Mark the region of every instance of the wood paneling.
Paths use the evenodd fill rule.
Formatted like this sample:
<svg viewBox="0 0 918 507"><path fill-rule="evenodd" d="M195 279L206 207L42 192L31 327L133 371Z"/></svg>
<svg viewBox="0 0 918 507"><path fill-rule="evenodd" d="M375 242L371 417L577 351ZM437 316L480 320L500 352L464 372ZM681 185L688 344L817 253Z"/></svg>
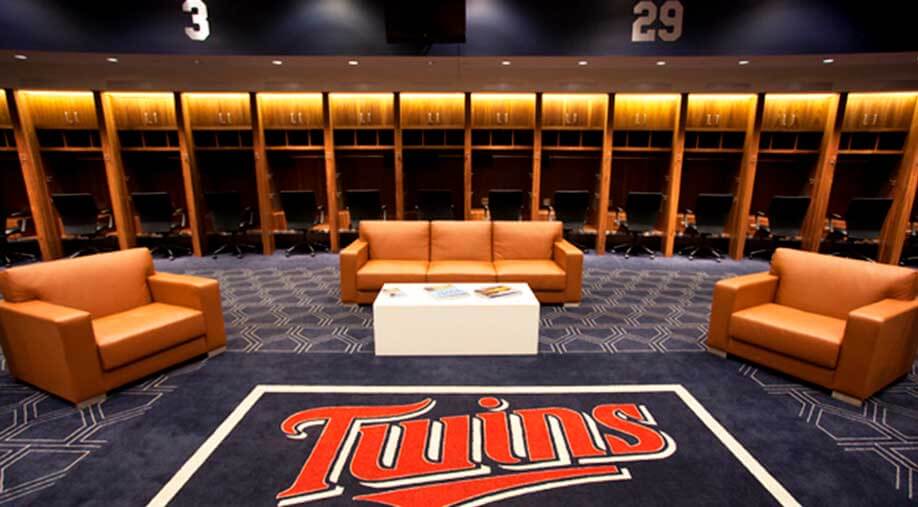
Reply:
<svg viewBox="0 0 918 507"><path fill-rule="evenodd" d="M198 169L190 118L190 106L188 100L177 92L174 97L182 170L183 185L186 199L185 203L189 226L192 236L192 248L194 255L199 256L203 255L206 249L206 239L202 187L200 173Z"/></svg>
<svg viewBox="0 0 918 507"><path fill-rule="evenodd" d="M535 127L533 135L533 160L531 176L532 185L530 191L530 220L536 220L540 207L539 197L541 192L542 150L542 107L543 93L536 93L535 116Z"/></svg>
<svg viewBox="0 0 918 507"><path fill-rule="evenodd" d="M686 121L686 128L690 130L739 131L746 131L750 117L755 111L750 109L750 105L755 99L755 95L747 94L739 95L689 94L688 110Z"/></svg>
<svg viewBox="0 0 918 507"><path fill-rule="evenodd" d="M330 98L331 116L333 128L393 128L395 124L394 117L394 95L390 93L331 93Z"/></svg>
<svg viewBox="0 0 918 507"><path fill-rule="evenodd" d="M472 139L471 116L471 94L466 93L465 96L464 142L463 149L464 165L463 169L464 199L463 207L465 220L472 220L472 215L473 203L472 199L473 187L473 176Z"/></svg>
<svg viewBox="0 0 918 507"><path fill-rule="evenodd" d="M257 99L261 110L263 128L268 129L323 129L322 93L257 93Z"/></svg>
<svg viewBox="0 0 918 507"><path fill-rule="evenodd" d="M832 94L766 94L765 101L764 115L762 126L762 131L799 131L820 132L824 130L829 109L834 102Z"/></svg>
<svg viewBox="0 0 918 507"><path fill-rule="evenodd" d="M121 154L121 146L115 121L114 106L111 95L104 95L98 92L93 93L95 105L96 116L103 119L99 126L108 189L110 196L111 207L116 226L119 248L124 249L130 248L136 245L136 236L134 214L127 188Z"/></svg>
<svg viewBox="0 0 918 507"><path fill-rule="evenodd" d="M22 96L29 102L29 110L35 129L94 129L98 128L95 106L92 92L25 91Z"/></svg>
<svg viewBox="0 0 918 507"><path fill-rule="evenodd" d="M494 94L490 93L473 93L471 98L472 116L472 128L491 129L533 129L535 125L536 94L530 93Z"/></svg>
<svg viewBox="0 0 918 507"><path fill-rule="evenodd" d="M747 105L747 109L743 153L740 163L738 179L735 186L735 192L736 198L730 219L729 231L730 235L729 255L735 259L742 259L745 247L748 217L754 190L759 152L761 130L764 113L764 93L754 97Z"/></svg>
<svg viewBox="0 0 918 507"><path fill-rule="evenodd" d="M638 94L616 94L615 99L616 103L613 126L617 130L658 130L669 131L675 129L680 97L676 94L667 94L663 95L651 94L646 95Z"/></svg>
<svg viewBox="0 0 918 507"><path fill-rule="evenodd" d="M514 153L474 152L473 157L472 186L472 200L471 205L473 209L483 207L482 199L487 197L490 189L519 189L526 193L531 192L532 186L532 156L528 153ZM530 216L529 206L530 198L524 197L524 217Z"/></svg>
<svg viewBox="0 0 918 507"><path fill-rule="evenodd" d="M346 190L369 189L379 189L381 201L386 207L387 219L395 219L395 182L394 159L392 151L367 153L355 152L340 152L336 154L336 164L340 179L340 189L343 206L347 207L345 194Z"/></svg>
<svg viewBox="0 0 918 507"><path fill-rule="evenodd" d="M545 93L542 98L542 129L567 129L590 130L601 130L605 128L608 95L602 94L551 94Z"/></svg>
<svg viewBox="0 0 918 507"><path fill-rule="evenodd" d="M407 217L416 218L415 210L418 190L427 189L444 189L452 192L452 204L454 208L454 218L458 220L463 219L465 197L464 188L464 157L460 150L453 152L427 151L416 150L405 153L404 160L405 204Z"/></svg>
<svg viewBox="0 0 918 507"><path fill-rule="evenodd" d="M828 205L837 159L842 126L842 120L846 107L847 94L833 95L832 101L828 110L817 163L811 178L811 203L804 224L802 232L802 248L811 251L818 251L824 232Z"/></svg>
<svg viewBox="0 0 918 507"><path fill-rule="evenodd" d="M251 113L248 94L242 93L183 93L188 106L188 112L191 127L203 129L248 129L251 125Z"/></svg>
<svg viewBox="0 0 918 507"><path fill-rule="evenodd" d="M8 107L5 92L0 91L0 128L12 128L12 124Z"/></svg>
<svg viewBox="0 0 918 507"><path fill-rule="evenodd" d="M262 122L262 113L259 108L256 96L252 93L248 102L251 109L250 114L252 119L253 135L253 147L255 162L255 172L258 202L259 219L262 245L262 251L264 255L273 255L275 248L275 238L273 232L275 227L274 220L274 210L272 199L271 177L268 166L264 130Z"/></svg>
<svg viewBox="0 0 918 507"><path fill-rule="evenodd" d="M322 93L324 145L326 192L327 200L327 217L329 228L330 249L334 252L339 251L339 228L339 195L335 154L330 111L330 93Z"/></svg>
<svg viewBox="0 0 918 507"><path fill-rule="evenodd" d="M102 95L110 97L116 128L124 130L175 130L176 122L174 98L172 93L130 93L110 92Z"/></svg>
<svg viewBox="0 0 918 507"><path fill-rule="evenodd" d="M675 119L676 127L673 134L672 151L665 193L666 197L663 207L664 230L662 248L664 256L672 256L675 242L675 234L681 185L688 99L687 95L683 94L680 99Z"/></svg>
<svg viewBox="0 0 918 507"><path fill-rule="evenodd" d="M607 110L605 116L599 185L599 200L597 208L597 228L596 251L598 255L605 255L607 237L606 232L609 228L608 217L608 211L610 204L611 169L613 153L612 147L613 127L613 121L615 106L615 95L610 95L607 102Z"/></svg>
<svg viewBox="0 0 918 507"><path fill-rule="evenodd" d="M899 262L905 242L906 232L910 222L911 214L918 191L918 107L913 112L909 133L904 154L901 160L895 177L894 204L884 229L878 257L881 262L895 264Z"/></svg>
<svg viewBox="0 0 918 507"><path fill-rule="evenodd" d="M400 123L400 107L401 105L400 94L395 94L394 101L394 118L395 122L394 141L394 156L395 200L395 215L398 220L403 220L405 212L404 203L404 176L403 153L403 144L402 129Z"/></svg>
<svg viewBox="0 0 918 507"><path fill-rule="evenodd" d="M849 94L842 127L843 131L908 131L911 123L912 115L918 94L914 93L853 93Z"/></svg>
<svg viewBox="0 0 918 507"><path fill-rule="evenodd" d="M402 129L463 129L465 125L465 96L461 93L400 93L400 117Z"/></svg>

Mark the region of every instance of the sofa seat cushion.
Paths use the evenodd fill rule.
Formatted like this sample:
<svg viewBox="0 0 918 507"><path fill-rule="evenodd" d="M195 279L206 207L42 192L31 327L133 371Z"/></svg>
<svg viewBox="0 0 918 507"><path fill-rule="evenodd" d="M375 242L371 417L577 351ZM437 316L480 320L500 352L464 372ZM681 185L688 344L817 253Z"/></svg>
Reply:
<svg viewBox="0 0 918 507"><path fill-rule="evenodd" d="M772 303L768 303L736 312L731 317L729 329L730 336L741 341L826 368L835 368L845 331L846 321L818 314L806 312L793 308Z"/></svg>
<svg viewBox="0 0 918 507"><path fill-rule="evenodd" d="M445 261L432 261L428 267L427 276L427 282L452 282L457 283L494 282L498 279L492 262L483 261L443 260Z"/></svg>
<svg viewBox="0 0 918 507"><path fill-rule="evenodd" d="M152 303L91 321L103 368L107 370L112 370L168 349L206 334L205 320L202 312L190 308L160 303Z"/></svg>
<svg viewBox="0 0 918 507"><path fill-rule="evenodd" d="M533 291L561 291L565 289L566 283L566 273L553 260L499 260L494 262L498 282L514 282L527 283Z"/></svg>
<svg viewBox="0 0 918 507"><path fill-rule="evenodd" d="M425 283L428 265L428 261L408 260L369 260L357 271L357 289L367 291L380 290L385 283Z"/></svg>

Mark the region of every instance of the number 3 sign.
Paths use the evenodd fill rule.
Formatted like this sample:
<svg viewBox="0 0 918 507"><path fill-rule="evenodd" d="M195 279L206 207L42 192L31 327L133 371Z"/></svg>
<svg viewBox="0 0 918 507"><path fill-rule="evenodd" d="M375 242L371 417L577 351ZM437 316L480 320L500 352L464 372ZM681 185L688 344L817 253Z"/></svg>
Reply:
<svg viewBox="0 0 918 507"><path fill-rule="evenodd" d="M652 42L658 39L665 42L673 42L678 40L682 34L684 8L680 0L667 0L658 7L654 1L644 0L636 3L632 12L637 16L632 26L631 42ZM661 27L657 30L652 27L658 20Z"/></svg>
<svg viewBox="0 0 918 507"><path fill-rule="evenodd" d="M185 34L192 40L197 41L204 41L210 36L210 27L208 19L208 12L206 4L203 0L185 0L182 7L183 12L191 14L191 20L194 26L185 26Z"/></svg>

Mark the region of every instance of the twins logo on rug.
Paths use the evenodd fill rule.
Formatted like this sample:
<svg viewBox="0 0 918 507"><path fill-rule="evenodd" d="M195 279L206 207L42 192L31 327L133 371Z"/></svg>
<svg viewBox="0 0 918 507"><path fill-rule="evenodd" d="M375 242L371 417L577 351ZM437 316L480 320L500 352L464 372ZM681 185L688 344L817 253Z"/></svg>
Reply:
<svg viewBox="0 0 918 507"><path fill-rule="evenodd" d="M394 506L475 506L495 503L518 505L609 504L612 500L657 504L675 499L692 503L797 504L792 497L682 386L461 387L457 386L258 386L235 410L153 499L150 505L216 503L259 505L337 504L363 502Z"/></svg>

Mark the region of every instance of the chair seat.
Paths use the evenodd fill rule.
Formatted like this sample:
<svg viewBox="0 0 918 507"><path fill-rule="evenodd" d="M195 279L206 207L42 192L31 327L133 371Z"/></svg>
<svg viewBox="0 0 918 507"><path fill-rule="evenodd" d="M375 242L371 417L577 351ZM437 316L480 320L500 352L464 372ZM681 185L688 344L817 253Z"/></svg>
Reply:
<svg viewBox="0 0 918 507"><path fill-rule="evenodd" d="M152 303L93 320L92 325L103 368L110 371L206 334L205 320L202 312L189 308L160 303Z"/></svg>
<svg viewBox="0 0 918 507"><path fill-rule="evenodd" d="M768 303L736 312L731 317L729 328L730 336L741 341L826 368L835 368L845 331L846 321L818 314L802 311L791 307Z"/></svg>
<svg viewBox="0 0 918 507"><path fill-rule="evenodd" d="M566 274L553 260L500 260L494 262L498 282L516 282L527 283L533 291L560 291L565 289L566 281Z"/></svg>
<svg viewBox="0 0 918 507"><path fill-rule="evenodd" d="M456 260L456 261L446 260L440 261L432 261L428 267L427 278L427 282L445 282L464 283L487 282L495 282L497 277L493 263L486 261Z"/></svg>
<svg viewBox="0 0 918 507"><path fill-rule="evenodd" d="M388 260L374 259L366 262L358 271L356 276L358 290L372 291L381 289L384 283L423 283L427 281L426 276L429 262L421 260Z"/></svg>

